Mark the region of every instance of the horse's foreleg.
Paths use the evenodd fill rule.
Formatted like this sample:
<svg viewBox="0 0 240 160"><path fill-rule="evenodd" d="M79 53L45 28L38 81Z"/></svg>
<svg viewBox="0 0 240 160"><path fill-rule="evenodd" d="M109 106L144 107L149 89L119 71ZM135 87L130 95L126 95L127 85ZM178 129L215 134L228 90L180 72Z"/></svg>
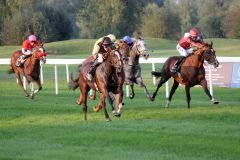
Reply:
<svg viewBox="0 0 240 160"><path fill-rule="evenodd" d="M205 79L201 81L200 84L202 87L204 91L209 98L213 104L218 104L219 102L215 99L213 98L209 91L208 86L207 88L207 83L206 79Z"/></svg>
<svg viewBox="0 0 240 160"><path fill-rule="evenodd" d="M167 100L166 107L169 107L172 97L179 85L179 84L175 79L174 82L170 92L170 94Z"/></svg>
<svg viewBox="0 0 240 160"><path fill-rule="evenodd" d="M190 86L187 84L185 84L186 100L187 102L187 108L189 111L190 107L190 102L191 98L190 93Z"/></svg>
<svg viewBox="0 0 240 160"><path fill-rule="evenodd" d="M24 89L22 81L20 75L19 71L18 73L15 73L16 78L18 81L18 83L22 90L25 96L28 97L29 95L25 89Z"/></svg>
<svg viewBox="0 0 240 160"><path fill-rule="evenodd" d="M108 94L106 90L104 94L103 92L101 95L101 100L104 112L106 121L108 122L112 121L111 120L107 112L105 100L105 96Z"/></svg>
<svg viewBox="0 0 240 160"><path fill-rule="evenodd" d="M33 91L35 92L33 93L38 93L41 89L42 91L42 86L40 82L40 79L36 81L37 85L38 85L38 89Z"/></svg>
<svg viewBox="0 0 240 160"><path fill-rule="evenodd" d="M121 113L122 103L122 98L121 100L122 97L121 96L122 92L120 92L116 94L116 112L115 116L119 116L121 115L120 111Z"/></svg>
<svg viewBox="0 0 240 160"><path fill-rule="evenodd" d="M29 85L31 91L30 94L31 99L34 99L34 92L35 94L34 89L34 83L32 82L30 82Z"/></svg>

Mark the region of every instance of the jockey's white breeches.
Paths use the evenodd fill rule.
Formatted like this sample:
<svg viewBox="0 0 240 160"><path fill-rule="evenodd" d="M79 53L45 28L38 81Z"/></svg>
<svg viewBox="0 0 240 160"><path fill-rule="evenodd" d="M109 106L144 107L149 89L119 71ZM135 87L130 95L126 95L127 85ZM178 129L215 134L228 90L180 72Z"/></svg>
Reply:
<svg viewBox="0 0 240 160"><path fill-rule="evenodd" d="M102 63L103 61L103 55L98 53L98 54L97 58L99 63Z"/></svg>
<svg viewBox="0 0 240 160"><path fill-rule="evenodd" d="M192 53L193 53L193 49L192 48L186 49L185 49L178 44L177 44L176 48L179 53L183 56L185 57Z"/></svg>
<svg viewBox="0 0 240 160"><path fill-rule="evenodd" d="M25 51L23 47L22 49L22 53L25 55L31 55L32 53L32 51L30 50Z"/></svg>

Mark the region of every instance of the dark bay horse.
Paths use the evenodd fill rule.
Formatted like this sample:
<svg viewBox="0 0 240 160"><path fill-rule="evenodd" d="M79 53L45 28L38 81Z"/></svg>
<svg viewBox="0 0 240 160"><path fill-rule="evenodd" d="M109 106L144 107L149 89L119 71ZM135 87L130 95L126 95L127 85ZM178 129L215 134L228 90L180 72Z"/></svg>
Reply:
<svg viewBox="0 0 240 160"><path fill-rule="evenodd" d="M142 56L146 59L148 59L149 55L146 45L145 41L141 39L133 39L133 44L129 49L129 51L127 55L123 55L124 61L125 82L125 84L130 85L131 88L130 99L133 99L135 95L134 88L134 83L138 84L142 88L143 88L145 94L148 99L152 101L152 97L149 92L146 86L143 81L142 77L141 76L141 68L139 63L139 59L141 55Z"/></svg>
<svg viewBox="0 0 240 160"><path fill-rule="evenodd" d="M24 66L18 67L16 66L16 62L21 55L22 55L22 51L18 50L20 51L15 51L11 57L10 65L11 63L11 68L9 71L9 73L15 73L16 79L18 80L18 84L19 84L22 90L26 97L28 97L29 95L25 89L24 90L23 84L21 79L21 75L23 75L26 79L29 85L31 90L30 95L31 98L33 99L34 98L34 94L38 92L42 89L42 86L40 82L40 61L43 63L47 62L46 61L46 54L42 44L39 46L35 46L31 56L26 59L23 65ZM38 86L38 90L34 90L34 86L33 83L36 82Z"/></svg>
<svg viewBox="0 0 240 160"><path fill-rule="evenodd" d="M100 104L104 108L104 112L106 121L111 121L111 120L107 112L105 100L106 96L112 108L113 111L114 109L113 103L110 97L109 92L113 92L116 96L116 103L117 111L118 111L121 101L120 99L121 97L122 86L124 81L124 73L122 67L122 63L121 58L119 52L115 51L110 52L112 53L108 53L108 56L106 56L106 60L97 67L94 78L95 82L89 82L86 78L87 72L89 68L93 62L93 56L90 57L83 62L78 78L74 80L73 80L71 76L71 80L69 83L69 88L74 90L79 87L80 89L80 98L75 102L79 105L83 104L83 108L85 115L85 120L87 120L87 115L86 117L87 109L87 96L90 89L97 90L101 93ZM122 76L117 76L120 75Z"/></svg>
<svg viewBox="0 0 240 160"><path fill-rule="evenodd" d="M213 48L212 47L212 41L211 44L206 44L206 46L202 48L198 48L194 53L188 56L182 64L180 70L179 68L179 73L171 73L171 69L179 57L176 56L168 58L164 64L161 70L161 72L152 72L152 76L153 75L157 77L161 77L158 84L157 88L152 97L154 100L157 93L158 91L161 86L172 77L174 78L174 82L170 92L169 98L168 96L166 107L168 107L171 101L173 95L179 85L179 83L185 85L186 98L187 104L187 108L190 109L190 99L191 101L190 92L190 88L196 85L201 85L203 89L209 98L214 104L218 104L219 102L214 99L211 95L207 86L207 81L205 77L205 70L203 66L204 60L205 60L210 64L215 66L213 67L218 67L219 64L216 58L215 52Z"/></svg>

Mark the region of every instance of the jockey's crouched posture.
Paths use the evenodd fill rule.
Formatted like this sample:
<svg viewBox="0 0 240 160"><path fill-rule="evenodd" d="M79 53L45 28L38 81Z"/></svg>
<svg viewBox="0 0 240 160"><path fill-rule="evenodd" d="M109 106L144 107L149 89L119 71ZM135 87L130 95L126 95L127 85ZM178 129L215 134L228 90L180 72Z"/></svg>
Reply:
<svg viewBox="0 0 240 160"><path fill-rule="evenodd" d="M87 75L87 79L90 81L94 80L93 79L93 76L97 65L103 62L103 53L108 53L115 49L114 41L116 40L115 36L111 34L108 35L99 39L95 42L92 54L94 55L94 61L92 65L90 67Z"/></svg>
<svg viewBox="0 0 240 160"><path fill-rule="evenodd" d="M22 66L27 57L29 57L32 53L33 49L35 45L39 45L40 43L41 42L37 41L37 39L35 35L30 35L28 39L23 42L22 47L22 52L23 56L22 54L18 59L16 63L16 66Z"/></svg>
<svg viewBox="0 0 240 160"><path fill-rule="evenodd" d="M200 35L198 30L196 28L192 28L189 33L185 33L183 37L180 40L176 47L177 51L181 54L181 56L177 61L173 67L171 71L171 72L175 73L178 72L179 66L185 57L186 57L194 51L192 47L201 47L205 46L205 44L203 40L201 35Z"/></svg>

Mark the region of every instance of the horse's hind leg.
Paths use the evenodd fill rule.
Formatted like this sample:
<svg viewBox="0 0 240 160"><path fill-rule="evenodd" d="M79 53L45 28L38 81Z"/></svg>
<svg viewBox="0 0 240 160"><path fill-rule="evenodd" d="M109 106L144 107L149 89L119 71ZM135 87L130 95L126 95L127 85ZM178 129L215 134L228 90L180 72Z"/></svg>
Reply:
<svg viewBox="0 0 240 160"><path fill-rule="evenodd" d="M167 102L165 107L169 107L172 97L179 85L179 84L175 79L173 85L174 86L172 86L169 97L168 96Z"/></svg>
<svg viewBox="0 0 240 160"><path fill-rule="evenodd" d="M147 98L151 101L153 101L153 99L148 90L141 77L139 77L138 79L137 77L136 83L137 81L137 85L138 83L142 89L143 88L145 94Z"/></svg>
<svg viewBox="0 0 240 160"><path fill-rule="evenodd" d="M215 99L213 98L209 91L208 86L207 88L207 83L206 79L205 79L201 81L200 84L205 92L206 94L209 98L213 104L218 104L219 102Z"/></svg>
<svg viewBox="0 0 240 160"><path fill-rule="evenodd" d="M164 78L162 76L158 84L156 91L153 93L152 98L154 100L156 96L158 91L160 88L169 78Z"/></svg>
<svg viewBox="0 0 240 160"><path fill-rule="evenodd" d="M190 102L191 98L190 93L190 88L189 84L185 84L186 100L187 102L187 108L189 111L190 107Z"/></svg>
<svg viewBox="0 0 240 160"><path fill-rule="evenodd" d="M16 78L18 81L18 83L22 90L25 96L28 97L29 95L25 89L24 90L23 84L21 79L20 74L18 71L17 73L15 73Z"/></svg>
<svg viewBox="0 0 240 160"><path fill-rule="evenodd" d="M133 99L135 97L134 86L134 84L130 84L131 92L130 97L128 98Z"/></svg>

